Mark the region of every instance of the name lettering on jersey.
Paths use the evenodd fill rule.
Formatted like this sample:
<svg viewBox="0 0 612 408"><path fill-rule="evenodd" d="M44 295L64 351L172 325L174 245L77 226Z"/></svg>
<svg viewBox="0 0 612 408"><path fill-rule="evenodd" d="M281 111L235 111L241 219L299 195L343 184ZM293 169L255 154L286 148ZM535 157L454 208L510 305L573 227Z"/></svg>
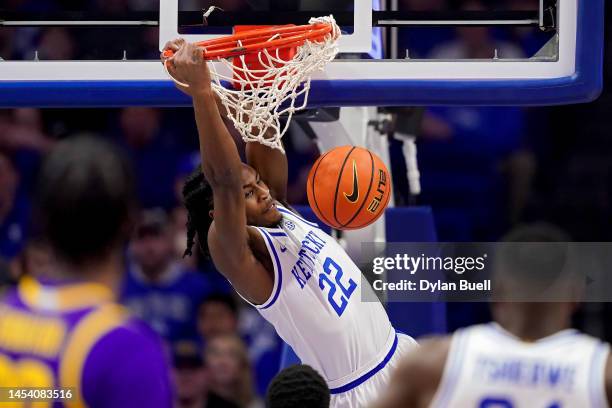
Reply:
<svg viewBox="0 0 612 408"><path fill-rule="evenodd" d="M314 231L310 231L305 237L305 238L301 243L301 247L298 253L298 259L292 269L291 272L302 289L303 289L309 279L312 275L315 265L315 258L321 251L325 245L325 241L318 236Z"/></svg>
<svg viewBox="0 0 612 408"><path fill-rule="evenodd" d="M48 318L25 313L6 306L0 306L0 348L11 351L21 353L27 353L49 358L56 356L59 352L64 340L66 333L66 329L62 320L55 318Z"/></svg>
<svg viewBox="0 0 612 408"><path fill-rule="evenodd" d="M547 361L507 359L502 360L486 357L482 357L477 360L474 375L478 380L488 382L494 384L509 384L518 386L538 388L539 387L561 390L569 392L573 390L575 383L575 379L576 367L571 364L555 364Z"/></svg>

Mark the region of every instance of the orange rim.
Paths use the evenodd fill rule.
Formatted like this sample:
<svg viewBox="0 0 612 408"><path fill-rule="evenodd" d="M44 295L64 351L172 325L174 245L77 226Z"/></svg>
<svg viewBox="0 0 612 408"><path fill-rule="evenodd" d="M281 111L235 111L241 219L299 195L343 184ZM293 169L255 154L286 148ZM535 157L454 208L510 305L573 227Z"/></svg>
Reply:
<svg viewBox="0 0 612 408"><path fill-rule="evenodd" d="M281 48L288 48L300 46L307 40L318 42L323 40L325 36L332 32L332 24L322 23L298 26L292 25L276 26L245 31L235 34L196 43L199 47L204 48L204 59L209 60L223 58L227 58L259 52L264 49L271 50L275 50ZM166 58L171 58L175 53L171 50L166 50L162 55ZM278 35L278 38L270 39Z"/></svg>

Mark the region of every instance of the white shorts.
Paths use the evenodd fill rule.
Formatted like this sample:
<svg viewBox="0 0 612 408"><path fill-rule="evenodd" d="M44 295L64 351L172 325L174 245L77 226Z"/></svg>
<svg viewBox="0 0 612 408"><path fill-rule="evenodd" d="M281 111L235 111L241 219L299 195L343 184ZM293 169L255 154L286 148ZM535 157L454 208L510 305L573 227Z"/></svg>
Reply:
<svg viewBox="0 0 612 408"><path fill-rule="evenodd" d="M370 372L366 373L356 381L358 384L348 390L341 393L332 393L330 408L363 408L367 407L377 400L381 394L385 392L393 372L398 365L404 355L418 347L418 345L414 339L409 336L402 333L397 333L398 340L396 348L386 361L386 365L381 362L381 367L378 367L378 371Z"/></svg>

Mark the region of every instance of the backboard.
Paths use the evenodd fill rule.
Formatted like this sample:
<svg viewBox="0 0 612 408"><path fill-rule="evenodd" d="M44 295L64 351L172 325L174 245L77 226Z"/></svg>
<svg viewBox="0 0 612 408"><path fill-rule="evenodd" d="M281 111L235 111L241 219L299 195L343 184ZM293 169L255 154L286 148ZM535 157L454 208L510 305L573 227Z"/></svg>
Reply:
<svg viewBox="0 0 612 408"><path fill-rule="evenodd" d="M0 55L0 107L25 106L53 107L66 106L123 106L130 105L175 106L190 105L190 100L176 90L156 58L160 47L169 39L180 35L191 41L229 33L232 25L303 23L313 16L333 14L344 31L339 58L314 77L308 106L520 105L546 105L585 102L597 97L602 89L604 0L536 0L519 2L530 6L524 9L505 8L496 2L484 1L477 9L425 10L408 7L413 1L343 0L323 1L227 0L223 1L161 0L152 4L135 0L131 10L114 10L104 2L95 7L77 11L51 10L39 13L13 10L0 10L0 37L16 43L28 37L33 38L29 53L21 55ZM81 53L66 60L52 60L42 52L44 43L35 38L46 38L45 33L59 28L78 39L76 47ZM452 49L453 38L482 30L476 27L486 27L495 44L482 55L460 55ZM519 32L540 37L541 45L522 56L502 46L511 27ZM423 54L422 47L431 37L425 31L455 33L429 49L429 55ZM202 14L214 5L221 6L224 10L215 10L205 18Z"/></svg>

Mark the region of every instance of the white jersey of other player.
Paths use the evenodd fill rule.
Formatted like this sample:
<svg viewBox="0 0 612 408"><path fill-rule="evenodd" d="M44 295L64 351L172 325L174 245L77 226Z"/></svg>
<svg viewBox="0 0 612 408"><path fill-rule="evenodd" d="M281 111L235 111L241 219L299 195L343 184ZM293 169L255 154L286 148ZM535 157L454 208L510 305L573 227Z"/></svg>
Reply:
<svg viewBox="0 0 612 408"><path fill-rule="evenodd" d="M303 363L312 366L326 379L333 395L345 393L359 386L386 368L383 381L379 378L380 388L386 386L390 365L395 366L396 357L415 344L412 339L404 335L397 336L381 303L377 301L362 301L362 292L373 291L359 269L336 240L320 229L318 225L307 221L277 203L283 218L278 228L256 228L263 236L273 264L275 276L273 290L268 300L261 305L254 305L275 328L281 338L290 345ZM336 403L331 406L358 406L366 403L377 396L373 395L364 400L361 396L358 400L352 397L353 402ZM371 293L368 298L373 299L375 295Z"/></svg>
<svg viewBox="0 0 612 408"><path fill-rule="evenodd" d="M608 407L605 389L605 367L610 347L596 339L573 330L566 330L534 342L523 342L493 322L460 330L453 336L441 382L432 403L432 407L518 408Z"/></svg>

